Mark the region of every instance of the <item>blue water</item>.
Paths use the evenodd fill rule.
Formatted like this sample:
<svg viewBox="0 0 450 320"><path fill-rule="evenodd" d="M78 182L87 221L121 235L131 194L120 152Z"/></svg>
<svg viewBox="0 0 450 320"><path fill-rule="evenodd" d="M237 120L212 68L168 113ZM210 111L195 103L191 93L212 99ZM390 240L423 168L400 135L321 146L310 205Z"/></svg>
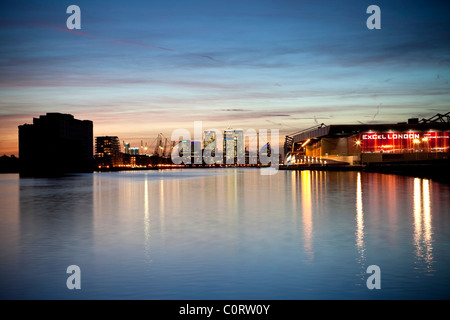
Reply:
<svg viewBox="0 0 450 320"><path fill-rule="evenodd" d="M258 169L190 169L83 174L51 179L20 178L14 174L0 174L0 299L262 299L450 299L450 186L425 179L373 173L341 172L280 171L274 175L261 175ZM79 265L81 289L68 290L66 281L71 274L65 272L70 265ZM369 289L366 282L370 275L366 270L371 265L380 266L379 289Z"/></svg>

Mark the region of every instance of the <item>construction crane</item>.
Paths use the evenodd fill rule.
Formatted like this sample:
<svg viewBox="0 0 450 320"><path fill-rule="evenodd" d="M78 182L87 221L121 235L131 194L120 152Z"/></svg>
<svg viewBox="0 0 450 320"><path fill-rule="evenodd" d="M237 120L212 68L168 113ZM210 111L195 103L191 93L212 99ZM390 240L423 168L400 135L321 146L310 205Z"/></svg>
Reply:
<svg viewBox="0 0 450 320"><path fill-rule="evenodd" d="M164 147L163 149L162 142L162 138L163 134L161 133L159 133L156 139L156 143L153 155L161 157L163 153Z"/></svg>
<svg viewBox="0 0 450 320"><path fill-rule="evenodd" d="M435 123L439 122L444 123L450 123L450 112L445 113L447 114L439 114L439 113L428 119L424 119L424 118L419 121L422 123Z"/></svg>
<svg viewBox="0 0 450 320"><path fill-rule="evenodd" d="M165 157L167 145L168 140L169 139L165 138L163 150L162 155L162 157Z"/></svg>
<svg viewBox="0 0 450 320"><path fill-rule="evenodd" d="M153 155L161 157L170 157L172 150L175 145L175 141L174 143L170 144L168 138L167 138L161 133L159 133L156 139L156 143Z"/></svg>

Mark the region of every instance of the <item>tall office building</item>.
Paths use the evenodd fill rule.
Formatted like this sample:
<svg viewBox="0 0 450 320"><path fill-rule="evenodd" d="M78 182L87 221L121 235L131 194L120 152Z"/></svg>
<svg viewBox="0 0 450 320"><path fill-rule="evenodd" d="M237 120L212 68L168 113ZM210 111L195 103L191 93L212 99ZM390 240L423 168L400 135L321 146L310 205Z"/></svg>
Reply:
<svg viewBox="0 0 450 320"><path fill-rule="evenodd" d="M88 120L81 120L75 119L73 115L57 113L47 113L46 115L42 115L38 118L33 118L33 124L26 124L18 126L19 132L19 151L20 171L21 175L42 176L57 175L68 173L93 172L93 122Z"/></svg>
<svg viewBox="0 0 450 320"><path fill-rule="evenodd" d="M236 163L245 164L245 140L244 131L240 129L233 129L229 128L224 131L224 146L225 164L232 164Z"/></svg>
<svg viewBox="0 0 450 320"><path fill-rule="evenodd" d="M124 153L126 154L130 154L130 147L131 149L130 143L127 142L126 144L124 141Z"/></svg>
<svg viewBox="0 0 450 320"><path fill-rule="evenodd" d="M129 149L129 154L134 155L139 155L139 148L137 147L132 147L130 148Z"/></svg>
<svg viewBox="0 0 450 320"><path fill-rule="evenodd" d="M207 130L205 131L204 132L204 146L205 148L212 143L213 143L218 139L216 138L217 134L216 131L212 130Z"/></svg>
<svg viewBox="0 0 450 320"><path fill-rule="evenodd" d="M204 130L204 136L203 143L204 141L203 159L206 164L223 164L223 156L224 152L223 148L225 144L224 145L222 134L221 132L214 130Z"/></svg>
<svg viewBox="0 0 450 320"><path fill-rule="evenodd" d="M111 166L115 167L121 164L120 142L118 136L100 136L96 138L95 151L96 164L99 166Z"/></svg>

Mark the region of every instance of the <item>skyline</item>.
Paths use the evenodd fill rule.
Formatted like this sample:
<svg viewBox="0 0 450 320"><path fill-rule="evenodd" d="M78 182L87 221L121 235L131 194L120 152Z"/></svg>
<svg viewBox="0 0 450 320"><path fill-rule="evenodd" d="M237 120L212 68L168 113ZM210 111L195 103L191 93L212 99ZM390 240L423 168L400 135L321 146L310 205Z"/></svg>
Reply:
<svg viewBox="0 0 450 320"><path fill-rule="evenodd" d="M449 111L450 90L450 24L446 15L450 7L449 3L417 1L349 1L344 4L327 1L186 1L182 3L170 1L135 1L133 6L118 2L95 1L27 1L4 2L0 6L1 39L0 56L0 154L18 154L18 126L48 112L72 113L76 118L94 121L94 136L115 135L121 140L152 142L160 132L167 137L177 128L192 129L194 121L203 121L204 128L279 129L281 139L287 134L319 124L355 123L396 123L412 117L425 118ZM66 7L76 3L81 9L81 30L66 29ZM366 8L373 3L381 7L381 30L368 30Z"/></svg>

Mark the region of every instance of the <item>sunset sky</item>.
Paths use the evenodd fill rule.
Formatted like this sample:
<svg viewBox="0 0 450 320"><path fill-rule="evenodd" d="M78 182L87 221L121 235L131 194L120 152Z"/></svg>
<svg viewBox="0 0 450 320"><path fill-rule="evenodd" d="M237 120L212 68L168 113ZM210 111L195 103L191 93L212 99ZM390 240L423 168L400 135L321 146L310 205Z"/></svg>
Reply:
<svg viewBox="0 0 450 320"><path fill-rule="evenodd" d="M193 130L193 121L203 121L203 128L279 129L281 136L318 124L387 123L404 121L412 117L425 118L450 111L450 5L449 1L279 0L164 0L113 1L95 0L17 0L0 2L0 154L18 154L18 125L32 122L32 118L50 112L71 113L77 118L94 121L94 136L114 135L137 146L141 139L151 145L160 131L169 139L174 128ZM66 28L67 7L73 3L81 7L81 30L72 31ZM368 30L366 8L373 3L381 8L381 30Z"/></svg>

